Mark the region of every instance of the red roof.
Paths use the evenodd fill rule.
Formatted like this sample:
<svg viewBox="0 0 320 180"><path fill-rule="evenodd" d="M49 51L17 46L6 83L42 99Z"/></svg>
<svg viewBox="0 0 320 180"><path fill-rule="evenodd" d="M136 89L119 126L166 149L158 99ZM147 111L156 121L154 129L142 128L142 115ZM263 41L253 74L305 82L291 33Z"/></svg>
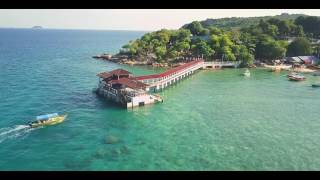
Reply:
<svg viewBox="0 0 320 180"><path fill-rule="evenodd" d="M113 75L107 72L103 72L96 75L99 76L101 78L106 79L112 76Z"/></svg>
<svg viewBox="0 0 320 180"><path fill-rule="evenodd" d="M109 72L110 74L119 75L127 75L131 74L131 73L125 70L121 69L117 69L113 70Z"/></svg>
<svg viewBox="0 0 320 180"><path fill-rule="evenodd" d="M130 75L131 73L125 70L121 69L117 69L113 70L109 72L103 72L96 75L99 76L101 78L106 79L114 75L118 76L125 75Z"/></svg>
<svg viewBox="0 0 320 180"><path fill-rule="evenodd" d="M178 72L187 68L196 64L200 62L203 62L203 60L196 60L189 62L185 64L168 70L162 73L149 75L141 76L136 77L135 79L140 80L150 79L157 78L161 78L172 74Z"/></svg>
<svg viewBox="0 0 320 180"><path fill-rule="evenodd" d="M121 84L133 89L142 89L146 87L148 85L146 84L133 79L123 78L118 79L120 80L112 80L107 83L114 84Z"/></svg>

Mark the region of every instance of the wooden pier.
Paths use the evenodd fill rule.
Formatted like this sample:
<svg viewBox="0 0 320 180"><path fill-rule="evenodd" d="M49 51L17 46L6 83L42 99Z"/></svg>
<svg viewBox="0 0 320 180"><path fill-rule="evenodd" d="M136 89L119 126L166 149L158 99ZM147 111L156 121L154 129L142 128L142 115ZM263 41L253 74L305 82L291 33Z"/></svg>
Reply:
<svg viewBox="0 0 320 180"><path fill-rule="evenodd" d="M129 72L122 69L118 69L108 72L103 72L98 74L99 80L99 85L96 92L104 97L105 97L121 104L128 108L139 106L143 106L146 104L151 104L159 102L163 102L162 98L157 95L149 93L151 92L155 92L163 89L191 75L195 73L196 70L203 69L213 68L232 67L237 67L239 64L239 62L216 62L214 61L210 62L206 62L200 58L196 58L198 59L193 59L186 63L177 67L168 70L162 73L142 76L134 76Z"/></svg>
<svg viewBox="0 0 320 180"><path fill-rule="evenodd" d="M135 77L135 79L142 82L146 84L148 84L150 92L151 91L155 91L163 89L173 84L178 81L182 80L182 79L194 74L195 71L199 69L209 69L207 68L219 69L223 67L235 67L239 66L240 62L238 61L227 61L223 62L213 61L207 62L200 58L191 61L180 66L171 69L167 71L162 73Z"/></svg>

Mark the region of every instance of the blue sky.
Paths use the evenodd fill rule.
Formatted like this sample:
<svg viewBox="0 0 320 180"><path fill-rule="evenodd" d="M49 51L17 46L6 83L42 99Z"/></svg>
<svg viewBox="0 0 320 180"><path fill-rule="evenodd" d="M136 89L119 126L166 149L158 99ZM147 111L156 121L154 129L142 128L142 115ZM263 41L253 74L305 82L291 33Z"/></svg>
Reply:
<svg viewBox="0 0 320 180"><path fill-rule="evenodd" d="M187 23L196 20L204 20L208 18L239 17L249 17L256 16L277 15L284 13L295 14L300 13L309 15L320 16L320 9L256 9L201 9L176 9L145 9L141 10L137 9L127 9L123 10L119 9L80 9L82 10L73 9L69 10L65 9L61 10L51 9L17 9L0 9L0 27L6 27L27 28L38 25L48 28L67 29L95 29L118 30L157 30L163 28L172 29L176 29Z"/></svg>

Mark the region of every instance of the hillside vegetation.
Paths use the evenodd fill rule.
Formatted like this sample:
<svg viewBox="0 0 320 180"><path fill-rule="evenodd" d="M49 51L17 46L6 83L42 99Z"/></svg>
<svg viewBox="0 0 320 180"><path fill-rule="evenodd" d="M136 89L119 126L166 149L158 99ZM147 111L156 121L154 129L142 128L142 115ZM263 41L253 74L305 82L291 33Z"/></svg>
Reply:
<svg viewBox="0 0 320 180"><path fill-rule="evenodd" d="M290 56L305 55L315 55L319 56L319 43L314 43L315 39L318 39L320 34L320 17L301 15L293 15L283 14L278 16L270 17L238 18L227 18L212 20L209 19L201 22L195 21L185 25L177 30L170 30L164 29L157 31L144 34L141 38L131 41L122 47L120 54L129 56L129 59L133 59L136 61L144 61L165 63L173 63L185 57L203 57L208 61L216 60L231 61L241 60L243 67L252 64L254 59L265 61L270 61L283 58L289 54Z"/></svg>
<svg viewBox="0 0 320 180"><path fill-rule="evenodd" d="M265 21L271 18L275 18L281 20L295 20L297 17L301 16L305 16L307 15L299 14L292 14L282 13L284 14L273 16L251 17L233 17L229 18L213 19L207 19L203 21L199 21L203 27L207 28L211 26L215 26L215 27L227 30L236 29L238 29L259 23L260 20L265 20ZM190 24L187 24L182 27L184 28Z"/></svg>

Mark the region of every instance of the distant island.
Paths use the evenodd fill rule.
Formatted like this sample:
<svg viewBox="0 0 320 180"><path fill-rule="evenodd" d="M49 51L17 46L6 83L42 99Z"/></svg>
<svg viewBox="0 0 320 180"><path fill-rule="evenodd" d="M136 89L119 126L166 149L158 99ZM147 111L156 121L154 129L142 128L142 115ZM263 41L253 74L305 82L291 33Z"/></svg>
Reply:
<svg viewBox="0 0 320 180"><path fill-rule="evenodd" d="M209 19L202 21L194 21L176 30L163 29L145 34L140 38L132 41L122 47L119 53L114 55L103 54L100 56L94 56L94 58L106 59L114 62L134 65L145 64L160 64L164 65L169 64L176 64L187 58L198 57L202 57L207 61L242 61L241 66L252 66L254 62L258 61L268 63L280 60L286 57L301 56L315 56L319 58L320 50L320 17L316 16L309 16L301 14L288 14L284 13L280 15L260 17L236 18Z"/></svg>
<svg viewBox="0 0 320 180"><path fill-rule="evenodd" d="M33 26L32 29L43 29L43 27L41 26Z"/></svg>

